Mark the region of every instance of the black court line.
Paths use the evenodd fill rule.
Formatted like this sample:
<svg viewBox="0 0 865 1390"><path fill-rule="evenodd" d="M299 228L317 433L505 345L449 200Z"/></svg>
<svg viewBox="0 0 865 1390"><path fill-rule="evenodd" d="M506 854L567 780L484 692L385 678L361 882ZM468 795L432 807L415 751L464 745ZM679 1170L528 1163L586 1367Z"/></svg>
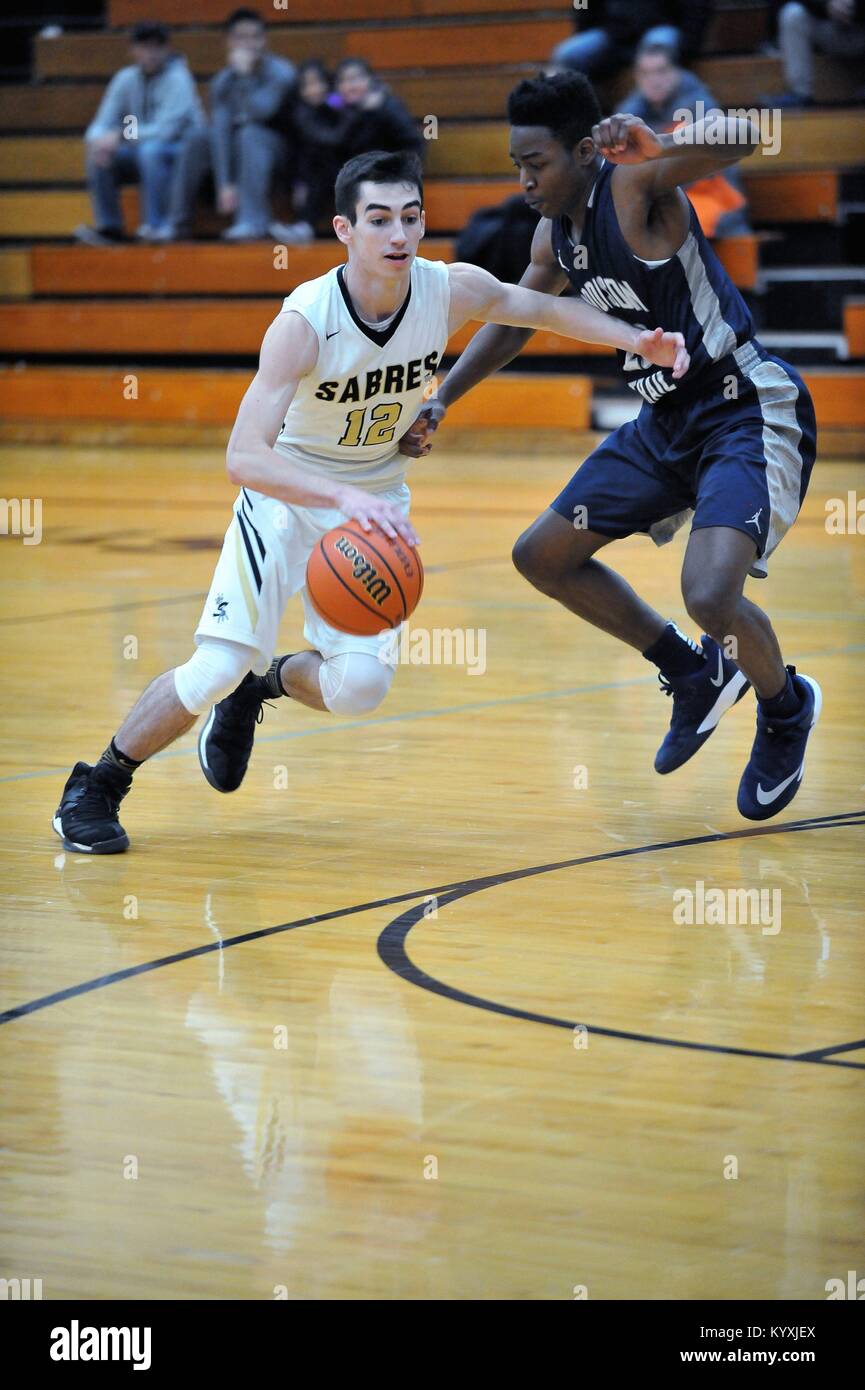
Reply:
<svg viewBox="0 0 865 1390"><path fill-rule="evenodd" d="M422 902L403 913L383 930L377 944L379 956L385 965L406 982L454 1002L509 1017L574 1031L577 1027L586 1028L588 1033L666 1047L792 1062L802 1062L865 1070L865 1063L830 1059L832 1054L864 1048L865 1039L794 1054L691 1041L598 1026L578 1020L568 1020L517 1008L459 990L429 975L413 963L406 950L406 939L418 921L426 919L428 903ZM856 824L865 824L865 812L852 812L770 827L709 835L610 852L475 880L456 888L436 900L437 909L490 887L570 867L704 843L743 838L756 835L820 829L834 829Z"/></svg>
<svg viewBox="0 0 865 1390"><path fill-rule="evenodd" d="M595 854L412 891L314 915L195 947L83 982L27 1002L0 1013L0 1024L5 1024L60 1003L161 968L309 925L314 925L421 898L436 897L438 907L490 887L559 870L673 848L813 829L844 828L848 825L865 824L865 809L775 825L699 836ZM377 943L379 955L386 966L408 982L461 1003L501 1014L570 1029L585 1025L517 1009L456 990L419 970L407 956L404 942L410 930L423 916L427 905L425 900L386 926ZM865 1064L830 1059L829 1054L865 1046L865 1040L832 1046L800 1054L787 1054L684 1041L593 1026L588 1031L603 1035L665 1046L865 1070Z"/></svg>
<svg viewBox="0 0 865 1390"><path fill-rule="evenodd" d="M797 1055L797 1060L819 1060L837 1053L865 1048L865 1039L861 1039L856 1041L845 1044L813 1050L809 1052Z"/></svg>

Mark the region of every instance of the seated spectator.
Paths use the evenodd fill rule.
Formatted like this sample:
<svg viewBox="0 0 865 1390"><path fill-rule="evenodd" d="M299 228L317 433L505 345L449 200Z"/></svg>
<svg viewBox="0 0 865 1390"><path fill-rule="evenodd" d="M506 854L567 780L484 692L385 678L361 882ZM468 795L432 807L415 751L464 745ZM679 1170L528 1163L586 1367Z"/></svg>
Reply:
<svg viewBox="0 0 865 1390"><path fill-rule="evenodd" d="M302 63L298 69L297 98L292 115L296 146L296 167L297 181L294 188L294 203L299 219L293 226L283 228L281 240L289 244L306 244L314 238L316 228L325 218L330 220L334 214L333 190L337 173L345 160L342 152L352 115L340 96L334 92L332 78L322 63L313 59Z"/></svg>
<svg viewBox="0 0 865 1390"><path fill-rule="evenodd" d="M171 204L169 238L189 235L196 199L205 175L212 172L218 211L234 219L222 236L233 242L267 237L273 224L269 192L278 173L287 178L292 144L285 127L285 109L292 96L296 73L292 63L267 51L267 30L263 19L251 9L237 9L226 22L228 63L210 83L210 130L192 132L181 149Z"/></svg>
<svg viewBox="0 0 865 1390"><path fill-rule="evenodd" d="M865 51L865 0L804 0L804 3L785 3L778 12L778 42L784 70L785 89L783 93L760 97L764 104L787 109L804 108L813 104L814 50L836 58L860 63ZM861 101L863 94L861 90L856 96Z"/></svg>
<svg viewBox="0 0 865 1390"><path fill-rule="evenodd" d="M634 68L636 87L618 106L618 110L636 115L658 133L670 131L683 120L675 114L686 110L697 120L697 102L703 102L702 113L717 106L712 94L694 74L679 67L668 48L646 38L639 47ZM746 201L738 171L732 168L692 183L684 188L694 207L706 237L745 235L750 232Z"/></svg>
<svg viewBox="0 0 865 1390"><path fill-rule="evenodd" d="M299 73L298 96L291 116L295 136L298 181L295 187L295 206L301 220L290 226L273 224L274 235L287 244L303 244L313 239L316 226L334 216L333 191L337 171L351 156L377 149L393 152L407 148L422 153L423 141L411 116L400 100L378 81L364 59L346 58L337 68L337 92L332 92L329 74L320 62L312 61L303 64Z"/></svg>
<svg viewBox="0 0 865 1390"><path fill-rule="evenodd" d="M379 81L365 60L358 58L345 58L337 67L337 91L351 118L347 123L343 149L343 160L371 150L396 151L411 150L423 156L424 143L413 119L402 102Z"/></svg>
<svg viewBox="0 0 865 1390"><path fill-rule="evenodd" d="M140 181L142 220L136 235L143 240L161 240L167 226L172 168L186 132L203 126L203 114L193 78L183 57L169 49L167 31L161 24L143 23L136 25L131 34L131 64L113 75L93 120L85 132L87 181L93 207L94 227L78 226L72 234L80 241L94 245L106 245L124 238L119 193L120 184Z"/></svg>
<svg viewBox="0 0 865 1390"><path fill-rule="evenodd" d="M689 61L698 54L704 30L712 8L711 0L685 0L682 4L658 0L604 0L591 6L591 17L587 8L575 10L573 16L578 32L555 48L552 55L553 68L578 70L595 79L611 76L631 62L639 42L661 43L684 61Z"/></svg>

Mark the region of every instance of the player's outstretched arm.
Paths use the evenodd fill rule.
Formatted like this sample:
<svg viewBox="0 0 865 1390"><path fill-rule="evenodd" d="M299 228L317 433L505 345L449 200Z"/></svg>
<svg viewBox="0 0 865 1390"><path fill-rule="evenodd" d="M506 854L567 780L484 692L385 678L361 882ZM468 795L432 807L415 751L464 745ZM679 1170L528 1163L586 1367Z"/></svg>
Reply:
<svg viewBox="0 0 865 1390"><path fill-rule="evenodd" d="M445 405L450 405L475 385L515 358L532 335L532 329L490 322L476 334L448 374L445 385L440 388L438 395ZM519 282L520 286L542 293L559 295L567 284L567 277L553 256L551 241L551 225L548 219L541 219L533 236L530 262ZM451 320L449 325L451 333L466 320L458 317L463 308L458 295L455 305L451 280Z"/></svg>
<svg viewBox="0 0 865 1390"><path fill-rule="evenodd" d="M418 544L416 531L398 508L372 494L324 477L276 452L273 446L301 380L314 369L318 354L318 340L311 326L299 313L291 312L279 315L266 332L262 345L258 370L241 403L227 449L227 471L232 482L290 504L336 508L357 519L365 530L376 524L392 539L399 533L411 544Z"/></svg>
<svg viewBox="0 0 865 1390"><path fill-rule="evenodd" d="M550 331L585 342L600 343L638 354L658 366L671 367L675 378L683 376L690 364L681 333L667 333L660 329L643 331L596 309L577 298L563 299L526 288L503 283L479 267L457 263L450 266L452 314L464 321L472 319Z"/></svg>
<svg viewBox="0 0 865 1390"><path fill-rule="evenodd" d="M476 333L435 394L400 440L400 452L419 459L430 452L432 435L448 408L481 381L514 359L532 335L532 329L489 323ZM520 285L543 293L559 295L568 283L567 277L552 253L551 224L548 219L541 219L536 227L531 248L531 260L520 281ZM451 333L466 320L456 316L452 299L448 328Z"/></svg>
<svg viewBox="0 0 865 1390"><path fill-rule="evenodd" d="M650 201L680 186L711 175L753 153L760 143L759 133L746 116L729 116L719 112L716 117L708 115L699 121L684 124L671 133L657 134L640 118L629 113L616 113L593 127L592 136L598 152L612 163L628 167L622 176L632 191L640 193Z"/></svg>

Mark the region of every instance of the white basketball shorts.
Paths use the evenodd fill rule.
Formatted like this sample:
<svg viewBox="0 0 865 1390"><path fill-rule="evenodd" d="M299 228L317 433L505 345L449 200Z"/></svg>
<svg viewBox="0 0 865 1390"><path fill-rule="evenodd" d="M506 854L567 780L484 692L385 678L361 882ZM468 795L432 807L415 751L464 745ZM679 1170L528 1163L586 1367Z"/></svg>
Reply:
<svg viewBox="0 0 865 1390"><path fill-rule="evenodd" d="M254 648L258 656L252 668L256 674L264 674L276 654L279 626L289 599L300 592L304 608L304 637L325 659L347 652L367 652L381 658L383 643L381 636L363 637L343 633L323 620L312 606L305 584L308 557L319 540L327 531L350 519L343 511L327 508L307 508L285 503L241 487L195 636L196 644L206 637L222 638ZM410 490L405 483L379 495L409 514Z"/></svg>

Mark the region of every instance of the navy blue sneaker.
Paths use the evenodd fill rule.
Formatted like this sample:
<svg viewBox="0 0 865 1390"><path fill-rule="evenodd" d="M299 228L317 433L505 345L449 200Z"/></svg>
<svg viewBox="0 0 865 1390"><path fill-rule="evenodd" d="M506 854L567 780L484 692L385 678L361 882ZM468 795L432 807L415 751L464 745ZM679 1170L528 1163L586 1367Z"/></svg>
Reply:
<svg viewBox="0 0 865 1390"><path fill-rule="evenodd" d="M256 725L262 721L266 693L260 678L249 672L234 692L212 707L210 714L201 731L198 742L199 761L206 780L215 789L225 794L238 790L246 773L253 745Z"/></svg>
<svg viewBox="0 0 865 1390"><path fill-rule="evenodd" d="M810 733L819 718L822 705L822 692L816 681L806 675L797 675L794 666L788 669L794 688L802 701L799 713L785 719L772 719L765 714L758 704L756 736L752 747L750 759L740 781L737 802L740 815L752 820L762 820L770 818L786 807L798 793L804 770L805 751Z"/></svg>
<svg viewBox="0 0 865 1390"><path fill-rule="evenodd" d="M723 715L745 695L750 684L735 662L726 656L714 639L704 634L701 639L706 658L703 670L683 677L668 678L661 673L659 678L662 689L673 698L673 709L670 728L656 755L654 766L657 773L666 774L677 769L690 759L713 733Z"/></svg>

